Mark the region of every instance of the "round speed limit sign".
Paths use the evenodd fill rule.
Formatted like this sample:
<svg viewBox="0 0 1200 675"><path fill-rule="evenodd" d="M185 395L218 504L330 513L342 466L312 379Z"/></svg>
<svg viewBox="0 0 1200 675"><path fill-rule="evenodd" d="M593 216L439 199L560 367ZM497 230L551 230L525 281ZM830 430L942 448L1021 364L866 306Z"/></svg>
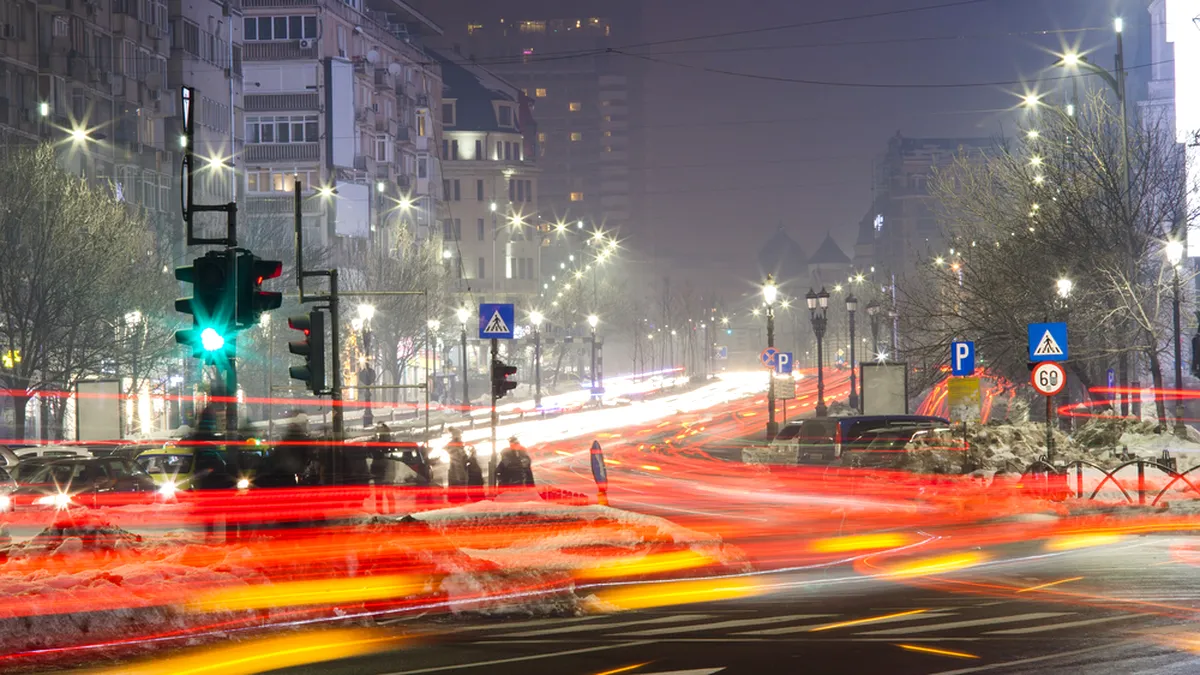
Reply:
<svg viewBox="0 0 1200 675"><path fill-rule="evenodd" d="M1064 369L1056 362L1043 362L1036 365L1031 374L1031 383L1038 392L1046 396L1055 396L1065 387L1066 375Z"/></svg>

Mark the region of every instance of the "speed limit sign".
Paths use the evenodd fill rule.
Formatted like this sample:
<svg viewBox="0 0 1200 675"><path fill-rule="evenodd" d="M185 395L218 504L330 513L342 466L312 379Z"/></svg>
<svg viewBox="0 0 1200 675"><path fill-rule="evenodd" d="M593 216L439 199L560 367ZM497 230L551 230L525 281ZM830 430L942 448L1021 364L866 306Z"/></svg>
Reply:
<svg viewBox="0 0 1200 675"><path fill-rule="evenodd" d="M1031 374L1031 383L1038 392L1046 396L1055 396L1065 387L1066 374L1062 366L1055 362L1042 362L1035 366Z"/></svg>

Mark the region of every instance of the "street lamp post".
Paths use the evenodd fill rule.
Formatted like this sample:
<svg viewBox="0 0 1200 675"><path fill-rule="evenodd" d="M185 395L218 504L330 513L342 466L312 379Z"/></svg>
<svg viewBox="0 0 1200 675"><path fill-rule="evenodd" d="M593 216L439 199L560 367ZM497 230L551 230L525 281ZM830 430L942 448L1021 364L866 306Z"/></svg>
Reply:
<svg viewBox="0 0 1200 675"><path fill-rule="evenodd" d="M866 308L869 317L872 336L871 355L873 359L877 358L879 349L880 307L876 300L872 299L868 304Z"/></svg>
<svg viewBox="0 0 1200 675"><path fill-rule="evenodd" d="M467 334L466 327L471 311L464 307L457 309L456 315L459 321L461 330L460 334L461 352L462 402L463 414L469 417L471 413L470 409L469 386L468 380L469 376L467 352Z"/></svg>
<svg viewBox="0 0 1200 675"><path fill-rule="evenodd" d="M135 310L125 314L124 319L128 330L128 334L133 340L131 344L131 380L130 399L133 403L132 407L131 426L133 434L140 433L141 422L140 409L141 396L138 389L139 371L139 356L142 341L140 337L143 317L140 311ZM42 428L47 429L46 425L43 420Z"/></svg>
<svg viewBox="0 0 1200 675"><path fill-rule="evenodd" d="M437 386L437 362L439 354L439 339L438 332L440 328L440 321L437 319L430 319L428 325L431 335L431 343L433 348L431 370L431 386L434 393L434 400L438 402L436 384Z"/></svg>
<svg viewBox="0 0 1200 675"><path fill-rule="evenodd" d="M364 356L364 361L358 375L359 385L368 387L374 384L374 371L371 365L371 338L370 323L375 313L375 307L368 304L362 304L357 307L357 322L361 330L361 339ZM373 424L372 394L370 389L362 389L363 413L362 421L364 427L369 427Z"/></svg>
<svg viewBox="0 0 1200 675"><path fill-rule="evenodd" d="M1181 438L1186 438L1187 429L1183 419L1184 413L1182 399L1179 394L1183 387L1182 377L1181 334L1181 302L1179 268L1184 252L1184 245L1181 241L1173 239L1166 244L1166 256L1173 269L1173 325L1175 393L1174 428L1175 434Z"/></svg>
<svg viewBox="0 0 1200 675"><path fill-rule="evenodd" d="M587 317L587 321L591 329L591 382L592 396L596 397L596 390L598 386L597 379L597 344L596 346L597 335L596 331L599 320L598 315L592 314Z"/></svg>
<svg viewBox="0 0 1200 675"><path fill-rule="evenodd" d="M497 224L497 203L494 201L489 204L492 223L492 254L491 256L492 291L494 297L497 290L497 260L496 262L498 233Z"/></svg>
<svg viewBox="0 0 1200 675"><path fill-rule="evenodd" d="M827 415L827 409L824 398L823 361L823 340L827 325L827 310L829 298L829 294L823 287L820 292L816 293L811 290L806 294L806 300L810 313L810 318L817 343L817 363L818 379L816 416L823 417Z"/></svg>
<svg viewBox="0 0 1200 675"><path fill-rule="evenodd" d="M764 302L766 309L767 337L767 345L768 349L774 348L774 305L778 296L778 288L772 275L768 274L762 290ZM769 372L767 437L772 440L778 433L778 423L776 419L776 402L774 380L774 369Z"/></svg>
<svg viewBox="0 0 1200 675"><path fill-rule="evenodd" d="M541 312L534 310L530 315L530 320L534 329L534 359L535 381L535 408L540 409L542 404L541 383L541 361L542 355L540 337L540 326L544 318Z"/></svg>
<svg viewBox="0 0 1200 675"><path fill-rule="evenodd" d="M857 391L855 363L855 318L858 300L853 294L849 294L845 301L849 319L850 355L850 387L849 404L852 409L859 410L859 396Z"/></svg>

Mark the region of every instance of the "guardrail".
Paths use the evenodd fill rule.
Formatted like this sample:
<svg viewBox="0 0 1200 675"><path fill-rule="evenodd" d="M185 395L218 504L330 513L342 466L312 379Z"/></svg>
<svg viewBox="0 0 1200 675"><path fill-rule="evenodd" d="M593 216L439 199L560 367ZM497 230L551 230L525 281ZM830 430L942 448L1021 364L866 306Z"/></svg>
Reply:
<svg viewBox="0 0 1200 675"><path fill-rule="evenodd" d="M1179 473L1176 469L1176 461L1165 451L1161 459L1136 458L1130 459L1109 470L1098 464L1085 460L1075 460L1056 467L1042 458L1027 466L1021 475L1021 483L1044 476L1048 483L1051 475L1062 478L1062 485L1068 489L1070 495L1077 499L1085 499L1084 476L1085 468L1097 471L1103 476L1086 499L1095 500L1105 486L1110 483L1119 490L1127 503L1154 506L1175 486L1182 481L1193 494L1193 498L1200 498L1200 487L1188 477L1200 470L1200 465ZM1137 467L1136 488L1133 495L1117 477L1118 472L1130 467ZM1170 480L1155 493L1147 481L1147 469L1157 470ZM1074 486L1068 484L1073 470ZM1146 502L1152 493L1153 498Z"/></svg>

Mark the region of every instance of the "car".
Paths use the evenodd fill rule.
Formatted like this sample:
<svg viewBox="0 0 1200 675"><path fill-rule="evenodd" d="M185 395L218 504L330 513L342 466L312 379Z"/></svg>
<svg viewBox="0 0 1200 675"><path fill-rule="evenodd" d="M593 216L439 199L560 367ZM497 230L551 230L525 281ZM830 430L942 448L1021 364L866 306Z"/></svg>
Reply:
<svg viewBox="0 0 1200 675"><path fill-rule="evenodd" d="M914 470L920 472L943 473L958 473L962 465L962 452L965 448L964 440L949 427L933 424L915 424L872 430L864 433L840 458L842 466L896 470ZM923 456L917 457L916 452L922 452Z"/></svg>
<svg viewBox="0 0 1200 675"><path fill-rule="evenodd" d="M870 416L822 417L788 421L770 444L772 448L783 450L795 450L799 464L830 464L840 457L845 449L869 430L917 424L932 424L949 425L948 420L939 417L910 415L874 415Z"/></svg>
<svg viewBox="0 0 1200 675"><path fill-rule="evenodd" d="M12 507L11 493L19 486L16 481L6 469L0 467L0 512L10 511Z"/></svg>
<svg viewBox="0 0 1200 675"><path fill-rule="evenodd" d="M143 452L136 457L136 464L153 479L165 496L179 491L213 489L228 489L249 487L248 478L239 477L226 460L224 453L213 447L201 446L179 446L168 444L161 447Z"/></svg>
<svg viewBox="0 0 1200 675"><path fill-rule="evenodd" d="M47 460L20 480L18 487L9 494L14 509L21 510L53 509L64 510L75 506L90 507L150 503L157 500L156 486L153 480L133 462L116 458L84 459L86 458Z"/></svg>
<svg viewBox="0 0 1200 675"><path fill-rule="evenodd" d="M60 445L39 445L13 449L14 454L21 460L35 457L42 458L90 458L94 455L84 447Z"/></svg>

